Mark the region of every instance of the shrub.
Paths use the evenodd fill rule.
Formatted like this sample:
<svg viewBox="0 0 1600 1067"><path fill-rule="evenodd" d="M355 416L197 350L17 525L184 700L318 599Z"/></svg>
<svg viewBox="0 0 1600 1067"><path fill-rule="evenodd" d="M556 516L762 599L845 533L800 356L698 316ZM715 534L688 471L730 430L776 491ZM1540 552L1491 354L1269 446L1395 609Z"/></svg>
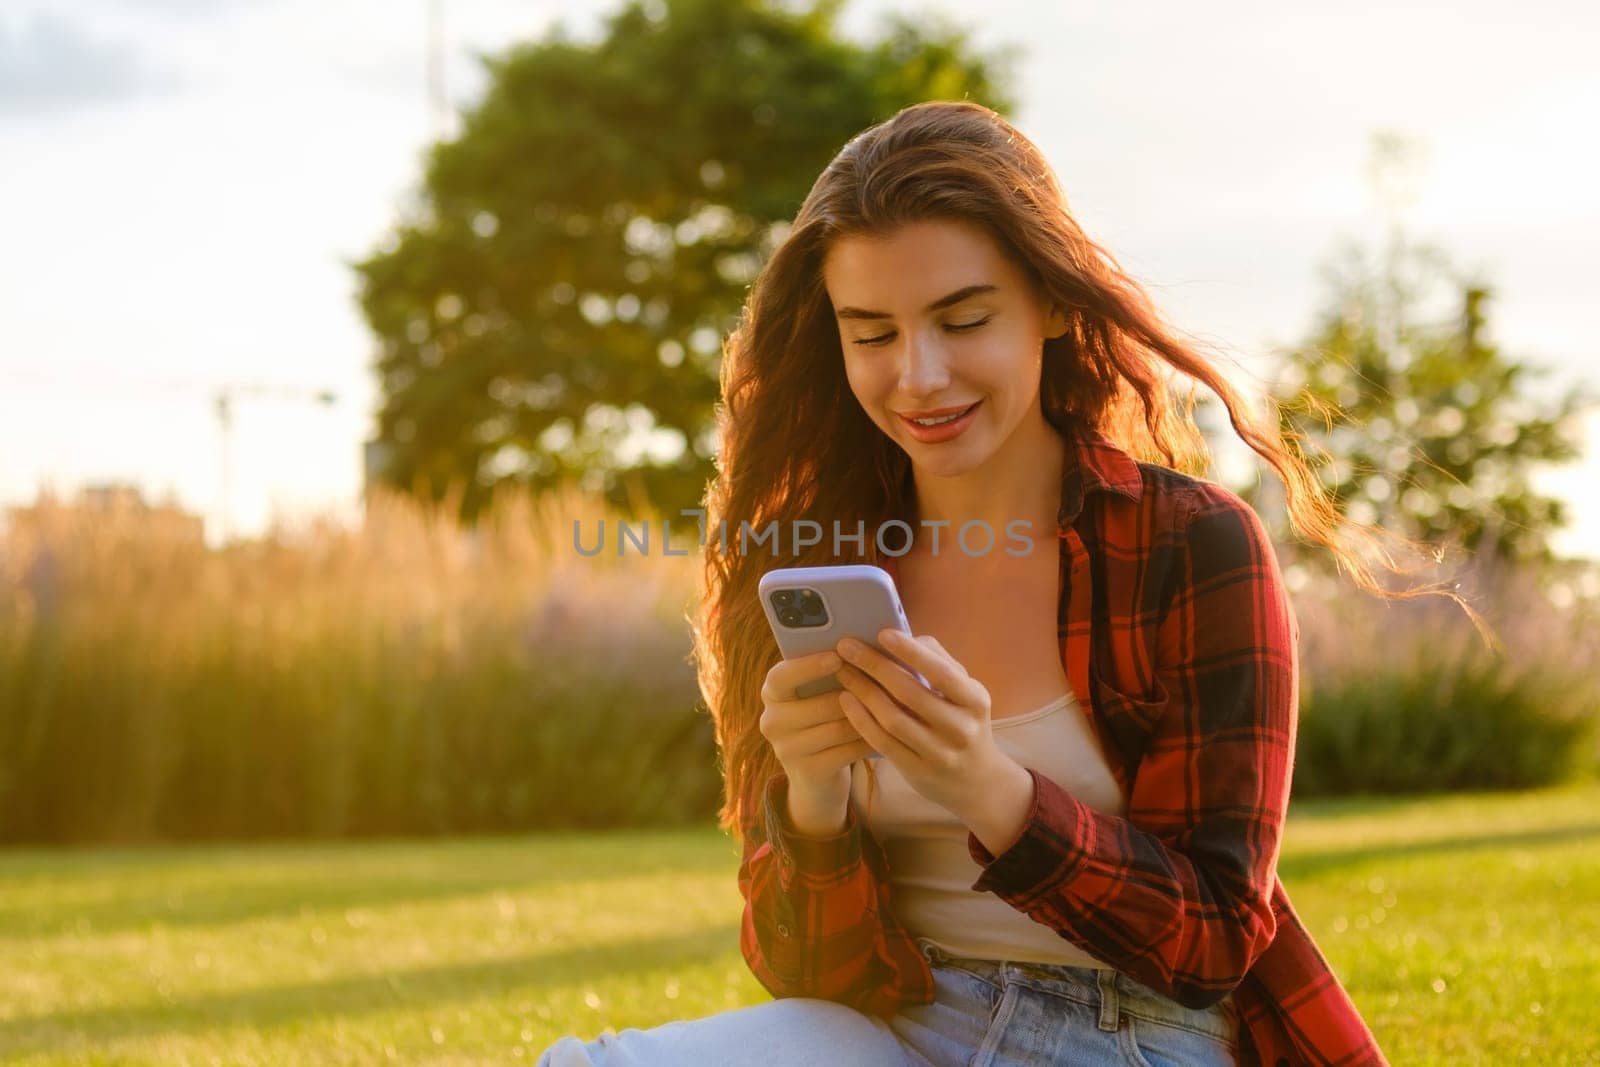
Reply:
<svg viewBox="0 0 1600 1067"><path fill-rule="evenodd" d="M684 615L693 592L692 556L580 557L571 546L572 521L614 520L569 494L542 504L510 498L474 532L404 497L375 496L359 530L324 523L210 551L193 536L134 514L103 515L47 502L11 525L0 550L0 840L64 841L440 832L683 822L714 816L720 789L711 724L700 703Z"/></svg>
<svg viewBox="0 0 1600 1067"><path fill-rule="evenodd" d="M1502 650L1489 649L1460 608L1439 598L1393 603L1351 594L1329 582L1305 583L1294 598L1302 629L1302 701L1294 784L1294 794L1404 793L1458 789L1513 788L1555 783L1594 772L1600 715L1600 685L1596 673L1600 631L1592 598L1560 595L1566 587L1552 575L1494 569L1480 562L1464 576L1470 600L1505 644Z"/></svg>

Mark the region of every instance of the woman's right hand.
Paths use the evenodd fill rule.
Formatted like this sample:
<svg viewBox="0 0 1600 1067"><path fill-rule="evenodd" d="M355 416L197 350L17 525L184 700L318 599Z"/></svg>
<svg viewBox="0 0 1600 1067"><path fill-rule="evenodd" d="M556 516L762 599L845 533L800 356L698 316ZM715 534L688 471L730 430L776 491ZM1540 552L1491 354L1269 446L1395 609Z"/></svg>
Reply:
<svg viewBox="0 0 1600 1067"><path fill-rule="evenodd" d="M806 656L778 661L767 673L761 693L764 709L758 724L788 776L791 794L802 793L813 799L837 799L842 805L849 795L851 763L875 751L847 719L840 705L841 689L797 699L795 692L800 685L838 671L843 664L837 653L829 649Z"/></svg>

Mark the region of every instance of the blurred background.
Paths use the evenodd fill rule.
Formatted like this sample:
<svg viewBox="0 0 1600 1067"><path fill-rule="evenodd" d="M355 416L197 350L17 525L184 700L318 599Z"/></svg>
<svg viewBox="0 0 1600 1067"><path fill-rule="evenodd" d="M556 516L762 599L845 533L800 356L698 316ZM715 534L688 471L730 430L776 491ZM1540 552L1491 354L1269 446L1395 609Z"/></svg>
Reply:
<svg viewBox="0 0 1600 1067"><path fill-rule="evenodd" d="M1053 161L1077 220L1239 384L1277 396L1346 511L1448 550L1452 576L1503 642L1491 650L1459 609L1437 601L1388 606L1363 595L1288 535L1278 486L1202 397L1217 479L1251 500L1275 531L1303 630L1302 724L1285 879L1383 1039L1417 1062L1492 1062L1525 1048L1534 1015L1550 1062L1584 1062L1594 1037L1559 1014L1595 991L1600 920L1562 906L1600 888L1600 738L1600 354L1590 312L1600 272L1600 149L1582 132L1600 109L1592 46L1600 20L1589 5L1084 5L686 0L610 3L485 0L10 0L0 7L0 843L0 1050L31 1060L362 1062L376 1056L474 1062L529 1055L560 1033L698 1014L764 998L738 957L729 841L711 826L721 790L712 731L688 660L694 557L576 553L573 531L670 518L682 547L713 462L719 352L750 283L823 166L854 133L917 100L971 98L1002 111ZM1402 903L1449 896L1469 876L1496 902L1467 916ZM638 899L636 940L610 925L600 892Z"/></svg>

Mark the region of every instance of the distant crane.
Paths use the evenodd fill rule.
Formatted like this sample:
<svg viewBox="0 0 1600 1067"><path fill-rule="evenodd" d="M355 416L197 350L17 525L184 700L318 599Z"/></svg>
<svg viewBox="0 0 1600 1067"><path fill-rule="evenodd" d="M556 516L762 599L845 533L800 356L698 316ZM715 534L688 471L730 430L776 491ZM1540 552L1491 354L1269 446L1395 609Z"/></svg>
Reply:
<svg viewBox="0 0 1600 1067"><path fill-rule="evenodd" d="M278 385L234 383L218 386L213 390L213 404L220 425L222 446L220 461L221 476L220 527L221 542L226 543L232 537L232 447L233 417L235 405L240 399L266 399L296 401L331 406L338 402L338 395L330 390Z"/></svg>
<svg viewBox="0 0 1600 1067"><path fill-rule="evenodd" d="M330 389L250 383L233 383L214 385L185 380L117 380L99 377L76 376L21 371L0 373L2 380L20 383L109 389L124 393L142 388L186 392L202 389L209 390L221 432L221 496L218 509L220 538L224 543L232 537L232 446L233 418L236 402L245 399L265 399L295 401L330 406L339 402L339 395Z"/></svg>

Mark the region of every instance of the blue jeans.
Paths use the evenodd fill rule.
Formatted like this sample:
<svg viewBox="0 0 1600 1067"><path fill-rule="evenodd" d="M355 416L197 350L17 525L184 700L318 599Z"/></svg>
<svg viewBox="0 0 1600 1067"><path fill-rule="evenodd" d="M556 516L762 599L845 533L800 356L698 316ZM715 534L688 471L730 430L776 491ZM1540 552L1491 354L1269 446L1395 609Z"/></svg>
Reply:
<svg viewBox="0 0 1600 1067"><path fill-rule="evenodd" d="M568 1035L547 1049L537 1061L539 1067L697 1067L713 1063L733 1067L1034 1067L1059 1064L1092 1067L1121 1063L1150 1067L1231 1065L1237 1062L1237 1020L1230 998L1207 1009L1189 1009L1116 972L1068 966L951 957L925 938L917 938L935 976L935 1003L906 1008L887 1021L830 1001L813 998L787 998L643 1030L630 1028L585 1042Z"/></svg>

